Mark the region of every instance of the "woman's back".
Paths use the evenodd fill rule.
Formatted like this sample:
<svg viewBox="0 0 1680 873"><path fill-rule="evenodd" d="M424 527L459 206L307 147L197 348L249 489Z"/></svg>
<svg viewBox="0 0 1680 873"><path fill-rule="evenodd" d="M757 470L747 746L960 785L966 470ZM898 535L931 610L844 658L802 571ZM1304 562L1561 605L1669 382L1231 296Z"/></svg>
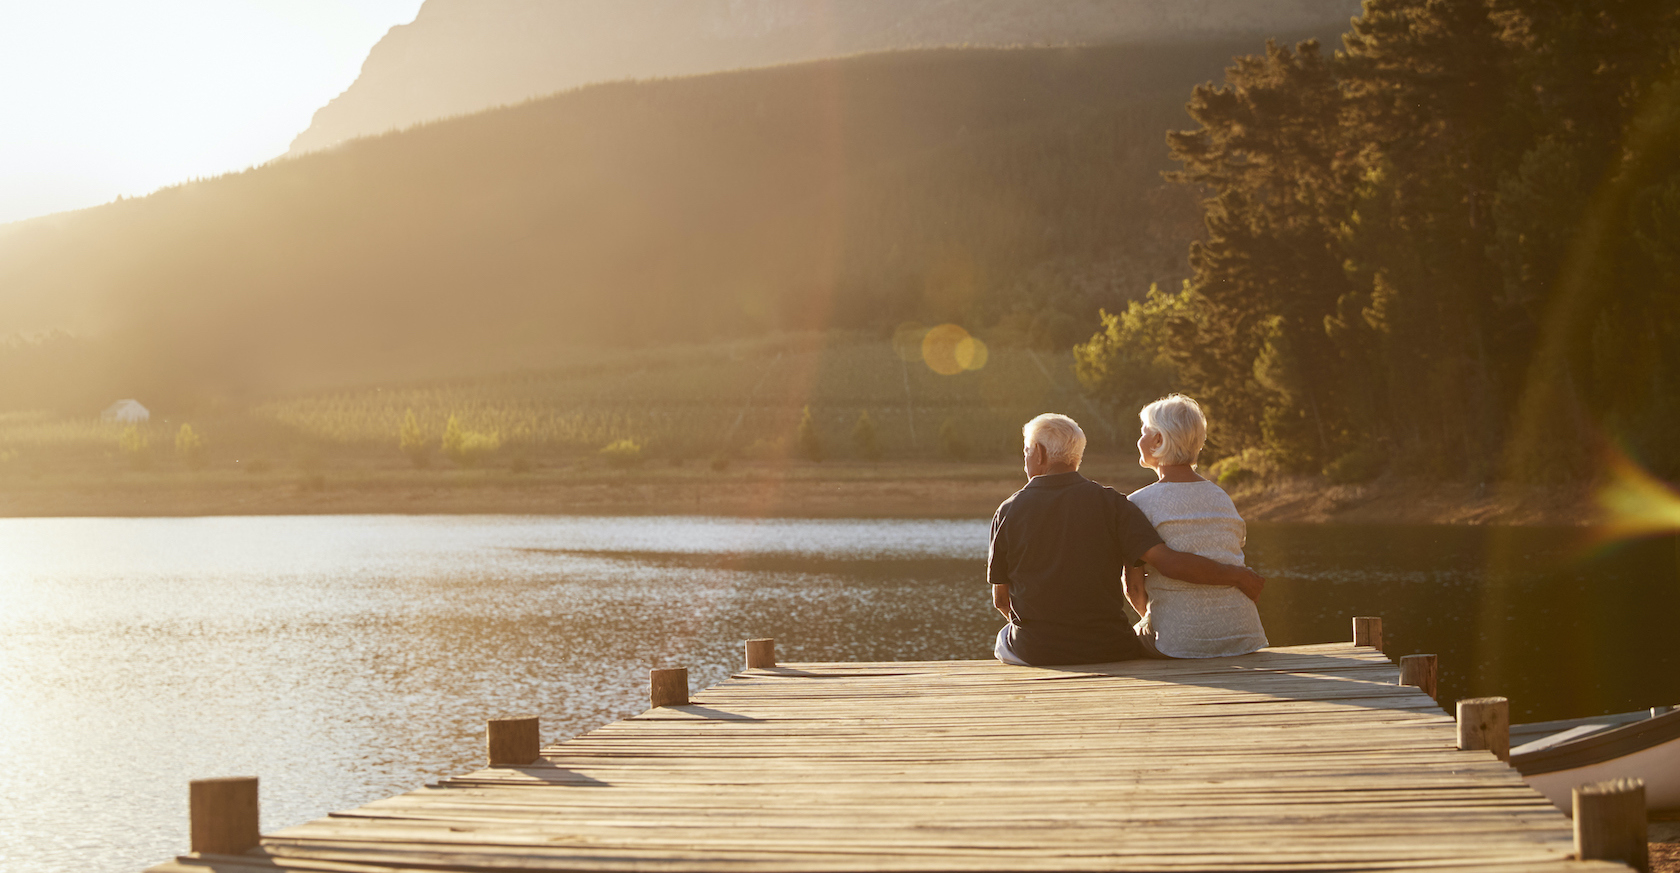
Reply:
<svg viewBox="0 0 1680 873"><path fill-rule="evenodd" d="M1136 628L1138 635L1163 655L1182 658L1217 657L1244 654L1268 645L1254 602L1234 588L1190 584L1161 575L1150 568L1147 611ZM1141 509L1169 548L1229 564L1242 564L1247 527L1227 494L1217 484L1201 479L1190 482L1158 482L1133 492L1128 498Z"/></svg>

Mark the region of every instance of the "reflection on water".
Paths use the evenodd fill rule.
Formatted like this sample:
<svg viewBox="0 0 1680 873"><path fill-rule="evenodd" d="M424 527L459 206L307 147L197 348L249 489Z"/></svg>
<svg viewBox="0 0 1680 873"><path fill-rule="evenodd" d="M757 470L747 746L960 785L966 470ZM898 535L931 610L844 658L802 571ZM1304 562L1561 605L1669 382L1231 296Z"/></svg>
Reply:
<svg viewBox="0 0 1680 873"><path fill-rule="evenodd" d="M1527 722L1624 711L1680 703L1680 574L1674 536L1602 546L1587 530L1575 529L1397 526L1252 525L1248 561L1271 579L1261 605L1262 617L1275 646L1349 638L1349 615L1383 615L1385 652L1392 658L1414 653L1439 654L1439 698L1449 706L1459 698L1490 695L1510 697L1513 721Z"/></svg>
<svg viewBox="0 0 1680 873"><path fill-rule="evenodd" d="M185 849L185 781L195 777L256 774L262 778L264 830L289 825L472 768L482 758L482 723L489 717L540 714L547 741L644 709L648 667L688 666L696 688L718 682L740 663L740 640L773 635L783 660L872 660L986 657L997 625L982 578L986 522L442 517L294 517L290 518L0 520L0 869L132 871ZM1680 702L1680 657L1672 651L1680 598L1673 541L1634 543L1586 562L1562 532L1255 525L1248 554L1271 579L1261 612L1278 645L1345 639L1351 614L1383 614L1390 655L1430 650L1441 655L1442 700L1491 692L1511 696L1518 721Z"/></svg>

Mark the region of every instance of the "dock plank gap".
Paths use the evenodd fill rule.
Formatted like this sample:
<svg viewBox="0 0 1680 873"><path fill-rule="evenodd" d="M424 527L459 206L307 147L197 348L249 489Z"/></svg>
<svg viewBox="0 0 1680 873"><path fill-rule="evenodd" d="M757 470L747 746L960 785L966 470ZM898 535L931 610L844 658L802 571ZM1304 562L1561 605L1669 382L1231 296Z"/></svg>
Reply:
<svg viewBox="0 0 1680 873"><path fill-rule="evenodd" d="M238 855L189 854L150 869L154 873L477 871L955 871L1390 870L1563 871L1627 869L1615 863L1575 861L1571 821L1488 749L1460 749L1456 724L1421 687L1397 684L1397 670L1372 632L1360 643L1281 647L1229 658L1028 669L984 661L790 663L746 669L717 685L664 705L547 747L531 764L494 766L262 837L257 847Z"/></svg>

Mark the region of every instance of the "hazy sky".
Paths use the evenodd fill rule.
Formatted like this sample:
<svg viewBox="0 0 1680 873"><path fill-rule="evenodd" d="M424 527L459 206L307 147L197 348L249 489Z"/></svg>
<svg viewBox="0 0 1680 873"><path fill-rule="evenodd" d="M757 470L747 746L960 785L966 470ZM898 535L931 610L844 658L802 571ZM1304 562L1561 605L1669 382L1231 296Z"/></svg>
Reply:
<svg viewBox="0 0 1680 873"><path fill-rule="evenodd" d="M352 83L368 51L391 26L412 21L422 0L0 0L0 222L99 204L121 195L136 196L197 176L208 176L265 162L283 153L314 111Z"/></svg>

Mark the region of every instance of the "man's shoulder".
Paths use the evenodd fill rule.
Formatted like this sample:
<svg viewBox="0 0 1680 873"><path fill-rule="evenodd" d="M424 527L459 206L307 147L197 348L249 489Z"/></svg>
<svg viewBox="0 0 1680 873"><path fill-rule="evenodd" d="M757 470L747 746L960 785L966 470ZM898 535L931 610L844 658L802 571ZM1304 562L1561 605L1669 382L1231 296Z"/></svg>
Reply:
<svg viewBox="0 0 1680 873"><path fill-rule="evenodd" d="M1143 510L1132 500L1128 494L1113 487L1092 481L1091 500L1101 502L1119 523L1124 524L1141 522L1145 524L1149 523Z"/></svg>
<svg viewBox="0 0 1680 873"><path fill-rule="evenodd" d="M1103 484L1085 477L1082 482L1075 483L1075 487L1081 488L1083 493L1089 495L1089 499L1100 500L1116 504L1125 503L1127 498L1124 493L1111 486Z"/></svg>
<svg viewBox="0 0 1680 873"><path fill-rule="evenodd" d="M1023 494L1028 490L1024 485L1002 501L994 514L994 519L1000 519L1007 514L1009 510L1023 500Z"/></svg>
<svg viewBox="0 0 1680 873"><path fill-rule="evenodd" d="M1100 489L1104 492L1104 497L1111 497L1121 499L1125 498L1125 493L1120 491L1112 486L1104 484L1088 479L1086 481Z"/></svg>
<svg viewBox="0 0 1680 873"><path fill-rule="evenodd" d="M1081 502L1090 501L1117 505L1126 503L1126 496L1115 489L1080 475L1063 482L1058 482L1050 487L1034 487L1034 480L1016 491L1001 503L995 516L1000 518L1013 507L1018 508L1042 501L1058 500L1070 494L1078 495L1077 500Z"/></svg>

